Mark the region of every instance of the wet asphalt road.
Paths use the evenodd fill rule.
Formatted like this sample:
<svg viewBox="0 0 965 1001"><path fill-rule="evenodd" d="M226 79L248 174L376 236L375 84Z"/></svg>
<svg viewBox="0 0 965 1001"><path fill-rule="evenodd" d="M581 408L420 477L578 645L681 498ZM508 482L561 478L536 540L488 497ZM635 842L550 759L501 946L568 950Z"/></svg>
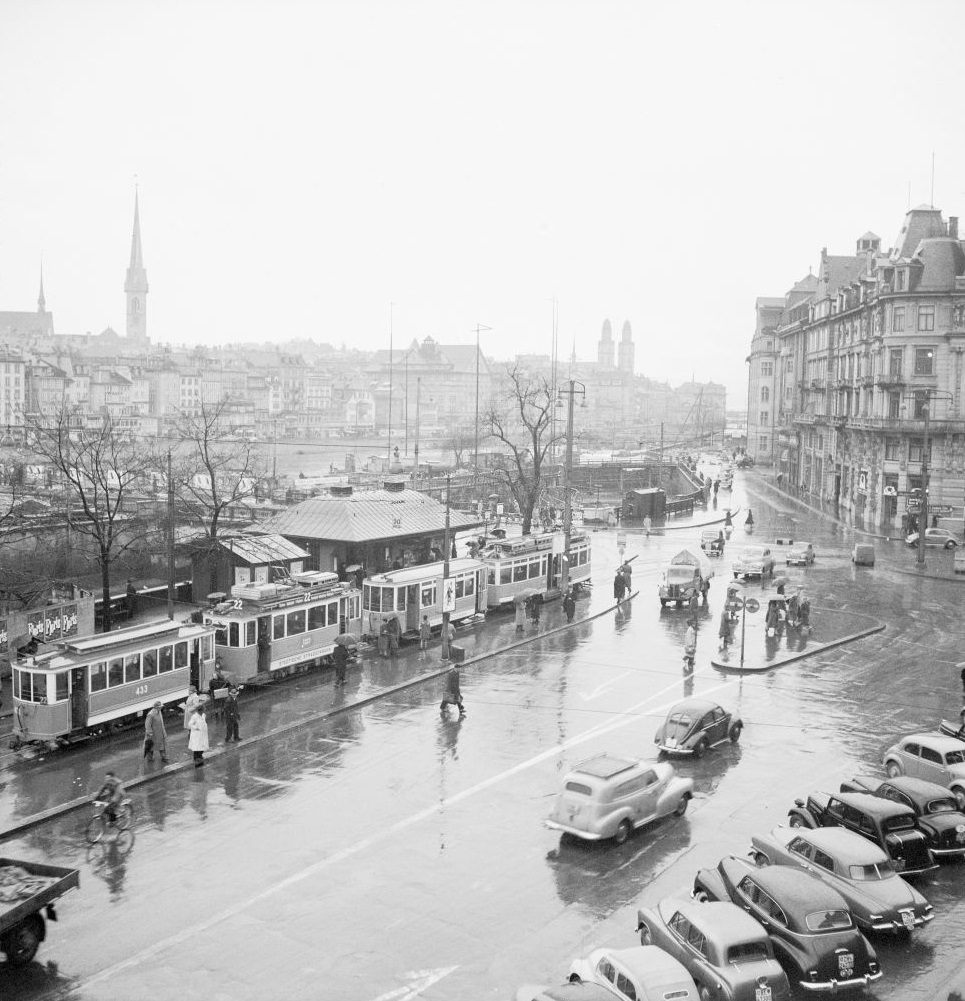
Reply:
<svg viewBox="0 0 965 1001"><path fill-rule="evenodd" d="M814 568L789 573L806 584L815 610L815 637L821 639L821 606L839 618L851 611L886 621L886 632L760 675L734 676L709 667L717 630L702 627L693 677L680 670L684 612L661 610L654 591L663 562L698 534L696 529L661 538L628 537L638 597L627 607L465 669L466 720L439 719L440 681L427 684L213 758L202 772L177 772L136 792L139 815L132 840L86 848L82 835L85 813L72 813L3 843L3 855L52 860L81 868L81 892L66 899L35 964L18 973L0 966L0 998L97 1000L306 998L383 1001L509 998L519 983L562 981L571 959L602 945L634 945L636 908L688 890L697 869L747 849L751 835L782 822L794 797L879 768L881 750L900 734L932 725L960 705L961 589L953 583L915 579L896 570L914 557L897 543L878 542L880 564L872 571L852 567L846 556L852 533L786 502L775 508L751 478L747 486L756 524L753 542L810 534L820 557ZM562 773L572 764L601 750L651 757L653 732L670 703L690 692L716 698L746 721L741 742L678 768L695 779L697 794L686 816L639 832L623 847L565 842L542 825ZM869 997L931 1000L957 968L965 917L965 866L946 866L918 885L939 912L933 924L909 941L876 941L885 976ZM136 770L136 747L123 739L40 758L0 759L1 826L91 788L109 762L123 760ZM246 703L242 734L262 733L393 679L401 668L376 661L353 673L344 696L336 696L324 675L301 679ZM595 609L604 609L617 556L615 531L594 536ZM479 647L516 638L505 618L478 630ZM716 623L724 589L715 581L704 621ZM416 672L438 664L411 651L402 670ZM739 528L721 569L745 540Z"/></svg>

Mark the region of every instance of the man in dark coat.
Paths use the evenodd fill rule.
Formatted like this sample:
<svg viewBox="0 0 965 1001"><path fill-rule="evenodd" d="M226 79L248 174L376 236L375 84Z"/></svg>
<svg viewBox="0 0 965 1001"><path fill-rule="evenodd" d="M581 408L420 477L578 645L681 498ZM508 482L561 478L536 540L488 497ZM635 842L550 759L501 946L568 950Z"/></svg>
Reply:
<svg viewBox="0 0 965 1001"><path fill-rule="evenodd" d="M613 593L614 597L618 603L622 601L626 591L626 582L622 573L618 570L614 578L613 585Z"/></svg>
<svg viewBox="0 0 965 1001"><path fill-rule="evenodd" d="M236 688L232 687L229 691L228 695L224 703L224 715L226 730L225 743L240 741L239 729L240 719L240 712L237 698L238 692Z"/></svg>
<svg viewBox="0 0 965 1001"><path fill-rule="evenodd" d="M459 710L459 716L463 718L466 714L460 688L460 678L458 666L454 665L446 672L446 686L440 706L440 712L445 714L449 705L456 705Z"/></svg>
<svg viewBox="0 0 965 1001"><path fill-rule="evenodd" d="M344 645L340 644L336 644L333 654L333 658L335 667L335 685L340 686L345 685L348 654Z"/></svg>
<svg viewBox="0 0 965 1001"><path fill-rule="evenodd" d="M575 602L571 591L568 591L562 602L562 608L568 623L572 623L575 612Z"/></svg>

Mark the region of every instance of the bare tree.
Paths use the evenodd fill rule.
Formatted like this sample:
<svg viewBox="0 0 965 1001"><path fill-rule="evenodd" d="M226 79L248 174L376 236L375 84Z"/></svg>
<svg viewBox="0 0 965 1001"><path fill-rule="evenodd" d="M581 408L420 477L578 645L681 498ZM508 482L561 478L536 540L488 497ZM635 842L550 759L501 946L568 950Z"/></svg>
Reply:
<svg viewBox="0 0 965 1001"><path fill-rule="evenodd" d="M151 532L131 508L134 494L151 467L152 458L148 450L138 447L130 435L116 430L107 414L97 427L84 426L79 414L64 405L58 411L25 417L25 426L35 452L53 466L66 483L68 491L66 518L69 529L90 539L101 575L104 632L112 629L111 590L111 571L114 564L128 551L142 547Z"/></svg>
<svg viewBox="0 0 965 1001"><path fill-rule="evenodd" d="M453 432L450 437L446 438L442 443L442 448L452 451L454 458L454 463L456 468L463 466L463 457L466 452L471 450L475 441L473 433L469 431L462 430Z"/></svg>
<svg viewBox="0 0 965 1001"><path fill-rule="evenodd" d="M553 445L564 436L552 434L553 412L557 397L555 387L543 376L532 378L515 365L507 370L509 403L504 405L494 400L485 416L490 435L507 446L510 452L510 463L508 467L496 468L495 473L507 486L518 505L522 516L522 532L527 535L531 530L533 515L541 493L544 462Z"/></svg>

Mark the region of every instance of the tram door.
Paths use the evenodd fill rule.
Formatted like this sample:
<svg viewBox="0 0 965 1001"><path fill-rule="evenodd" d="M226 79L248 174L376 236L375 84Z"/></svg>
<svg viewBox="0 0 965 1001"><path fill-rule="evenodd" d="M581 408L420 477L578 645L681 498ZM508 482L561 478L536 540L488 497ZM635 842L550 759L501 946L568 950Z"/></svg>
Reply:
<svg viewBox="0 0 965 1001"><path fill-rule="evenodd" d="M71 669L71 730L86 728L89 712L89 699L87 688L88 667Z"/></svg>
<svg viewBox="0 0 965 1001"><path fill-rule="evenodd" d="M486 611L488 606L487 591L487 570L484 568L476 571L476 600L475 609L477 613Z"/></svg>
<svg viewBox="0 0 965 1001"><path fill-rule="evenodd" d="M421 609L420 592L420 585L417 583L408 585L405 590L406 631L418 631L421 625L420 614Z"/></svg>

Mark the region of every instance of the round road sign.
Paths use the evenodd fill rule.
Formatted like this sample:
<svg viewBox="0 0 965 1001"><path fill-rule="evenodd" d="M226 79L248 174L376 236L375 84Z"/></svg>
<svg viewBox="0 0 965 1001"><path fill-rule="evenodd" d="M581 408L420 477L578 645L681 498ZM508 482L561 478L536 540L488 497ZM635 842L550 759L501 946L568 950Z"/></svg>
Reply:
<svg viewBox="0 0 965 1001"><path fill-rule="evenodd" d="M742 603L741 599L730 599L725 603L725 607L728 611L735 612L739 612L742 607Z"/></svg>
<svg viewBox="0 0 965 1001"><path fill-rule="evenodd" d="M751 597L745 599L744 604L747 612L754 613L758 612L760 608L760 603L758 599Z"/></svg>

